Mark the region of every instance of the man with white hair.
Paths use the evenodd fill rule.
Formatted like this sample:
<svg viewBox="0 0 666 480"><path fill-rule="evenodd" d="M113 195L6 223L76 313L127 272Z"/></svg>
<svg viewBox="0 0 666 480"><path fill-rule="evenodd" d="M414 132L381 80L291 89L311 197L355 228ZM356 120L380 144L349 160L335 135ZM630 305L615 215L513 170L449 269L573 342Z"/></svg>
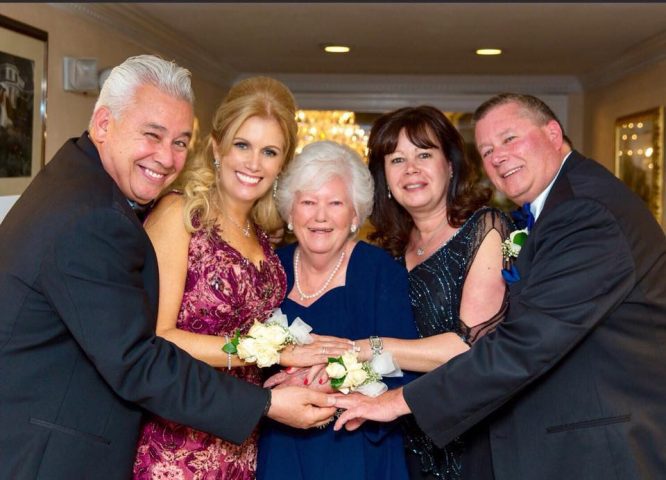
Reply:
<svg viewBox="0 0 666 480"><path fill-rule="evenodd" d="M0 478L125 479L130 477L143 409L238 443L249 435L263 415L291 425L304 428L325 423L335 412L327 395L297 388L269 391L219 372L154 334L159 293L156 255L135 211L148 204L173 181L184 166L193 123L192 94L189 71L154 56L144 55L130 58L114 69L101 90L87 133L69 140L32 182L0 225Z"/></svg>

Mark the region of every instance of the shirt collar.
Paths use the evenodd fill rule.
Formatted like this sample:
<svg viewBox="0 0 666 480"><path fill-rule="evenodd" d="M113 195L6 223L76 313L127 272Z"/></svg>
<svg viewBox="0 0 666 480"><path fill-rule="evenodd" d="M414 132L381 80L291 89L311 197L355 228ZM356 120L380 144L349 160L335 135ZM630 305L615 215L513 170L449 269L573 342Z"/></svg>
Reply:
<svg viewBox="0 0 666 480"><path fill-rule="evenodd" d="M540 193L534 201L530 205L530 209L536 222L545 204L546 199L560 172L565 162L571 153L571 150L563 159L561 164L556 174L551 181L544 191Z"/></svg>

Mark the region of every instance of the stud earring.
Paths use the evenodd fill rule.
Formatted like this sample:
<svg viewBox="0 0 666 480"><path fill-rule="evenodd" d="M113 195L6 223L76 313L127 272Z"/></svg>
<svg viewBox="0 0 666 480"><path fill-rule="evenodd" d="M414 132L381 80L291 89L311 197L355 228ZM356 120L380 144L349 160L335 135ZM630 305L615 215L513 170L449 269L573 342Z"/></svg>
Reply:
<svg viewBox="0 0 666 480"><path fill-rule="evenodd" d="M278 186L278 179L276 178L273 185L272 194L273 199L276 199Z"/></svg>
<svg viewBox="0 0 666 480"><path fill-rule="evenodd" d="M218 158L215 158L213 163L216 170L219 169L220 165L220 162Z"/></svg>
<svg viewBox="0 0 666 480"><path fill-rule="evenodd" d="M293 231L293 225L290 221L287 225L287 228L289 232Z"/></svg>
<svg viewBox="0 0 666 480"><path fill-rule="evenodd" d="M350 227L350 230L352 234L356 233L357 229L358 228L356 224L352 224Z"/></svg>

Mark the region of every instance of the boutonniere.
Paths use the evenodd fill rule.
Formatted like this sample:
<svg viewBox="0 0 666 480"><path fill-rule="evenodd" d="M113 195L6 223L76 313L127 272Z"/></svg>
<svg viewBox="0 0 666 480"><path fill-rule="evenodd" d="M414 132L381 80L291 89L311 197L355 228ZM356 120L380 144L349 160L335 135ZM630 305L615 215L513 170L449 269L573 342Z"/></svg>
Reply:
<svg viewBox="0 0 666 480"><path fill-rule="evenodd" d="M502 244L502 252L504 263L507 267L502 270L502 276L507 283L511 284L516 282L521 279L518 270L513 263L513 261L519 254L528 237L529 231L528 227L523 229L517 230L510 233L509 237Z"/></svg>
<svg viewBox="0 0 666 480"><path fill-rule="evenodd" d="M526 241L529 233L529 229L525 228L524 229L516 230L510 233L509 237L502 244L502 252L505 262L508 262L517 257Z"/></svg>

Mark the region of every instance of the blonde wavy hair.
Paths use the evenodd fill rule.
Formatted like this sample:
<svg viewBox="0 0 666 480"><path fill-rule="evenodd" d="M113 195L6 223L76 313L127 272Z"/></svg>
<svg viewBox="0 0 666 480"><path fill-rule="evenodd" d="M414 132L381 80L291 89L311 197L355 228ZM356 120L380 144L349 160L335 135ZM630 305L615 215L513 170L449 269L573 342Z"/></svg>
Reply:
<svg viewBox="0 0 666 480"><path fill-rule="evenodd" d="M174 184L174 189L183 192L185 197L184 218L186 228L190 234L202 228L209 230L213 229L216 219L222 208L218 191L220 187L214 165L214 147L218 145L218 153L223 156L231 149L234 137L244 122L252 116L277 120L284 136L285 156L282 169L286 168L293 157L297 141L296 104L292 93L283 83L270 77L257 76L244 79L232 87L215 112L211 131L199 150L195 151ZM270 188L254 205L251 211L251 218L263 231L270 232L283 226ZM193 224L193 219L197 214L199 218L198 226Z"/></svg>

